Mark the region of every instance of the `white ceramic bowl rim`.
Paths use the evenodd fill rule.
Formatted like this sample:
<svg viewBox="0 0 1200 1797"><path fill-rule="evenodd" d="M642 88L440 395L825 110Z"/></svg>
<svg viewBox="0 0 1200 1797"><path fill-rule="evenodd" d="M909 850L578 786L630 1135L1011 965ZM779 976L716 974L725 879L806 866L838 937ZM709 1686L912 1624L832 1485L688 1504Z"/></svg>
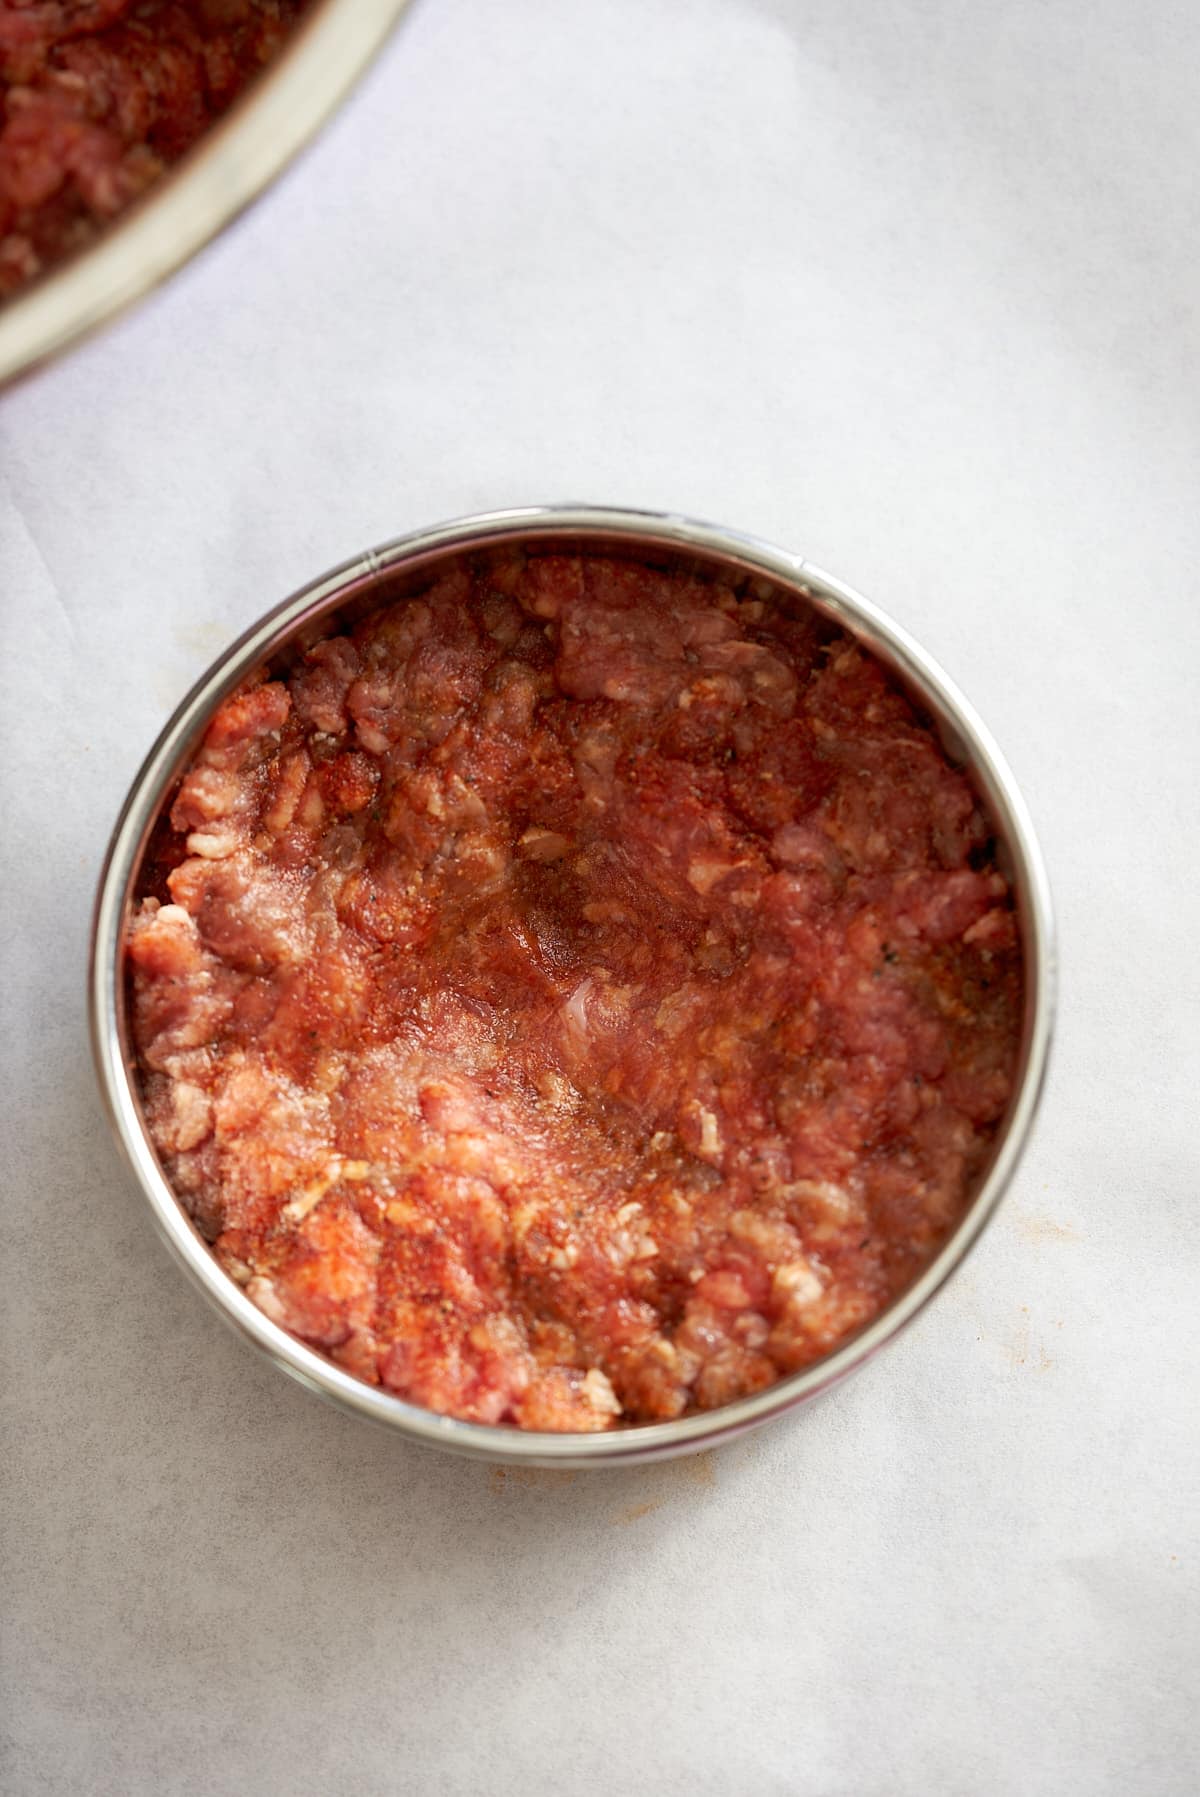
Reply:
<svg viewBox="0 0 1200 1797"><path fill-rule="evenodd" d="M79 341L159 284L235 217L283 170L335 109L384 42L409 0L314 0L275 59L177 165L165 173L138 203L107 227L97 239L0 306L0 387L32 370Z"/></svg>

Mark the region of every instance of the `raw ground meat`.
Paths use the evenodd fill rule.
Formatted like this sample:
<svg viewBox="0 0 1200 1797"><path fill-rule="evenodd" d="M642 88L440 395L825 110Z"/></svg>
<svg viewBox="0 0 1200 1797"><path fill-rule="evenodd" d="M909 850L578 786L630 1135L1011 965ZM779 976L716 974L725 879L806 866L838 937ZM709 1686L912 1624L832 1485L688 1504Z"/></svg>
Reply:
<svg viewBox="0 0 1200 1797"><path fill-rule="evenodd" d="M0 303L47 267L89 241L194 143L278 50L306 0L0 0Z"/></svg>
<svg viewBox="0 0 1200 1797"><path fill-rule="evenodd" d="M827 1354L913 1280L960 1216L1012 1090L1022 975L1010 895L972 787L883 668L799 598L616 560L508 553L459 566L421 596L381 608L236 693L218 711L149 853L127 948L145 1115L169 1177L225 1268L266 1314L358 1376L433 1410L473 1420L568 1432L670 1418L727 1403Z"/></svg>

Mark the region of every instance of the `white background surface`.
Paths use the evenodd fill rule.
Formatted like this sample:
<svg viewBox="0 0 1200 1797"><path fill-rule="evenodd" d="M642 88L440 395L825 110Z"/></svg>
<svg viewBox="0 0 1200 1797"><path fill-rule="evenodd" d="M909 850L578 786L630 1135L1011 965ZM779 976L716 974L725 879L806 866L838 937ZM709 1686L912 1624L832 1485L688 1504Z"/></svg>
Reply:
<svg viewBox="0 0 1200 1797"><path fill-rule="evenodd" d="M945 0L425 0L334 128L251 217L121 326L0 402L0 580L5 638L3 1031L5 1348L4 1791L151 1794L801 1793L824 1797L1189 1793L1197 1789L1197 1226L1200 435L1200 116L1195 95L1200 19L1192 0L965 6ZM432 1457L324 1409L238 1346L171 1267L105 1133L86 1055L82 980L92 884L117 803L170 706L232 634L322 567L407 528L491 505L569 498L677 508L767 534L862 587L939 655L994 728L1036 813L1057 894L1064 961L1057 1051L1037 1137L1000 1217L960 1278L897 1347L819 1407L712 1457L618 1475L520 1474Z"/></svg>

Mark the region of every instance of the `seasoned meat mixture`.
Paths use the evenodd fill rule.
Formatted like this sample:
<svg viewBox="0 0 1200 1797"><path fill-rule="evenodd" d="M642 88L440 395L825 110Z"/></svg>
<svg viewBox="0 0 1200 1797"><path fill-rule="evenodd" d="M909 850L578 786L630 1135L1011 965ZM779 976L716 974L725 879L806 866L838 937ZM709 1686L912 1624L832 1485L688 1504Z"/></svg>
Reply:
<svg viewBox="0 0 1200 1797"><path fill-rule="evenodd" d="M306 0L0 0L0 302L71 250L85 244L191 146L278 49Z"/></svg>
<svg viewBox="0 0 1200 1797"><path fill-rule="evenodd" d="M145 1114L170 1179L225 1268L266 1314L364 1380L458 1418L560 1431L604 1429L723 1405L827 1354L914 1278L960 1215L1011 1091L1022 984L1011 897L972 787L883 668L800 599L617 560L508 554L450 572L422 595L382 608L235 693L216 713L149 854L127 948Z"/></svg>

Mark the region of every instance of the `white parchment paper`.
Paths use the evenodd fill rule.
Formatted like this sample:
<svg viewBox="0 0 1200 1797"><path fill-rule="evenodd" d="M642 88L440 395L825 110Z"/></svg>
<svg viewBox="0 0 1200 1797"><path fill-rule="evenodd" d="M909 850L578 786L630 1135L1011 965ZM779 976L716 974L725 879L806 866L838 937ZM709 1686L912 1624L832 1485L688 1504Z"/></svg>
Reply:
<svg viewBox="0 0 1200 1797"><path fill-rule="evenodd" d="M1129 0L961 7L952 0L424 0L340 120L260 207L135 315L0 402L3 803L4 1533L1 1787L25 1794L597 1793L1172 1797L1197 1789L1197 1149L1200 1019L1200 627L1199 12ZM892 1351L817 1408L712 1457L619 1475L521 1474L435 1458L324 1409L229 1338L168 1262L106 1136L86 1056L83 973L92 885L118 802L167 710L231 635L322 567L407 528L490 505L568 499L675 507L772 536L862 587L940 657L995 730L1031 802L1051 864L1063 946L1061 1022L1040 1128L1003 1212L956 1283Z"/></svg>

